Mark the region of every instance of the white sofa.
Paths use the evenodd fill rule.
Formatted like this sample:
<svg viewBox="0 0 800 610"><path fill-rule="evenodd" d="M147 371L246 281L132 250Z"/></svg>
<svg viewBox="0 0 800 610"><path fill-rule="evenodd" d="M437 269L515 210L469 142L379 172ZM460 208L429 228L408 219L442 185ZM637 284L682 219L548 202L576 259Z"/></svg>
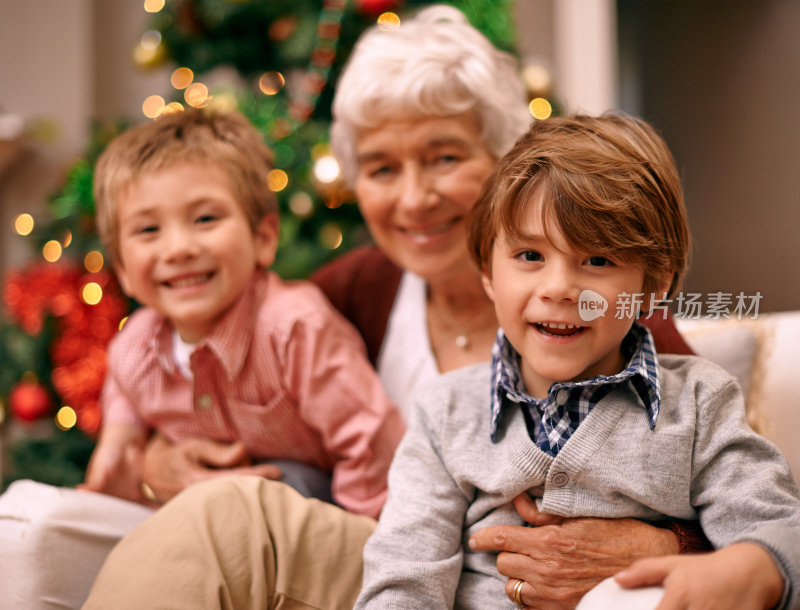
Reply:
<svg viewBox="0 0 800 610"><path fill-rule="evenodd" d="M800 481L800 366L800 311L760 314L756 318L676 319L676 326L695 352L723 366L738 378L745 394L748 419L753 427L777 445L785 455L796 481Z"/></svg>

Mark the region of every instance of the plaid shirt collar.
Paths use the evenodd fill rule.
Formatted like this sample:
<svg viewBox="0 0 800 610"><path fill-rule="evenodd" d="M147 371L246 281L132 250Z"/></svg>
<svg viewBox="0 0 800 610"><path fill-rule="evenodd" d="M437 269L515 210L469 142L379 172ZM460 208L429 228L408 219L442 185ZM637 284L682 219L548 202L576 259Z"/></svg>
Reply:
<svg viewBox="0 0 800 610"><path fill-rule="evenodd" d="M656 355L651 334L647 328L635 323L622 342L623 354L630 354L628 364L621 372L609 377L601 376L575 382L559 382L552 384L545 399L536 399L526 393L519 367L520 357L500 328L492 353L491 440L497 442L502 413L518 405L522 406L529 434L534 442L545 452L555 456L595 405L618 385L629 382L641 399L648 416L651 429L655 427L660 408L660 384Z"/></svg>
<svg viewBox="0 0 800 610"><path fill-rule="evenodd" d="M234 380L243 367L250 348L253 327L258 308L265 297L270 281L268 272L257 271L249 287L223 316L209 335L196 345L196 352L205 347L215 355L229 380ZM155 327L150 344L151 353L155 354L161 365L166 371L173 372L178 371L173 356L172 341L173 327L166 318L162 318L161 323Z"/></svg>

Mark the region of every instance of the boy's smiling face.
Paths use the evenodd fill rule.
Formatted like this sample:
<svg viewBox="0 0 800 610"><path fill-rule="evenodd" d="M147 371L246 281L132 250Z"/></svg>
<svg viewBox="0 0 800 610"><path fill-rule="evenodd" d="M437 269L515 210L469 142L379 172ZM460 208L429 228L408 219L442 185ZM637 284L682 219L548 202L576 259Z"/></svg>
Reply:
<svg viewBox="0 0 800 610"><path fill-rule="evenodd" d="M120 259L114 267L126 293L168 318L185 341L196 342L208 335L221 317L246 289L258 265L268 267L274 260L278 237L278 220L275 214L265 215L254 233L241 206L236 199L227 176L221 169L206 164L180 163L146 174L121 193L117 200L119 228Z"/></svg>
<svg viewBox="0 0 800 610"><path fill-rule="evenodd" d="M502 229L494 241L490 268L483 270L484 287L494 302L498 320L508 339L521 356L520 368L528 393L537 398L545 397L552 382L575 381L599 375L612 375L621 371L625 363L619 346L634 321L629 317L616 319L618 294L642 294L644 276L642 268L578 251L568 244L558 226L548 226L546 238L541 216L542 201L536 199L528 206L521 229L522 239L512 239ZM579 295L588 288L606 299L608 306L605 315L585 322L579 313Z"/></svg>

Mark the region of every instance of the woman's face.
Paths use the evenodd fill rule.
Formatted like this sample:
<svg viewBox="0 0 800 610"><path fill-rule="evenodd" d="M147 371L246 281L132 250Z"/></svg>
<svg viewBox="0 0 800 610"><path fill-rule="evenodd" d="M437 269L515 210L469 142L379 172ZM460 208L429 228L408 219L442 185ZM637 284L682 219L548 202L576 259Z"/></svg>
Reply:
<svg viewBox="0 0 800 610"><path fill-rule="evenodd" d="M359 207L371 233L380 248L398 265L430 281L454 278L472 264L467 248L467 214L482 193L485 181L493 169L495 161L483 144L477 122L470 113L451 117L409 117L393 119L384 126L360 132L356 148L359 166L355 187Z"/></svg>

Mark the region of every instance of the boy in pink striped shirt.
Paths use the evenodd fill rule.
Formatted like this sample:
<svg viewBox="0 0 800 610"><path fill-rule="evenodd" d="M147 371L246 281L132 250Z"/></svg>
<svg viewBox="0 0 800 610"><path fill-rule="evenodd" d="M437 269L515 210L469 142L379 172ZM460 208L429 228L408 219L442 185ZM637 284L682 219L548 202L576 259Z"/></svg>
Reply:
<svg viewBox="0 0 800 610"><path fill-rule="evenodd" d="M276 255L279 231L277 202L266 184L273 157L257 130L239 113L193 110L167 115L128 130L113 140L98 161L94 178L98 229L124 291L144 306L135 311L109 347L109 365L103 393L104 424L88 469L85 488L142 501L141 450L153 429L174 442L196 437L243 444L252 461L287 460L332 475L332 498L349 511L377 517L386 497L386 471L405 428L398 410L386 396L367 358L361 337L310 282L284 282L268 269Z"/></svg>

